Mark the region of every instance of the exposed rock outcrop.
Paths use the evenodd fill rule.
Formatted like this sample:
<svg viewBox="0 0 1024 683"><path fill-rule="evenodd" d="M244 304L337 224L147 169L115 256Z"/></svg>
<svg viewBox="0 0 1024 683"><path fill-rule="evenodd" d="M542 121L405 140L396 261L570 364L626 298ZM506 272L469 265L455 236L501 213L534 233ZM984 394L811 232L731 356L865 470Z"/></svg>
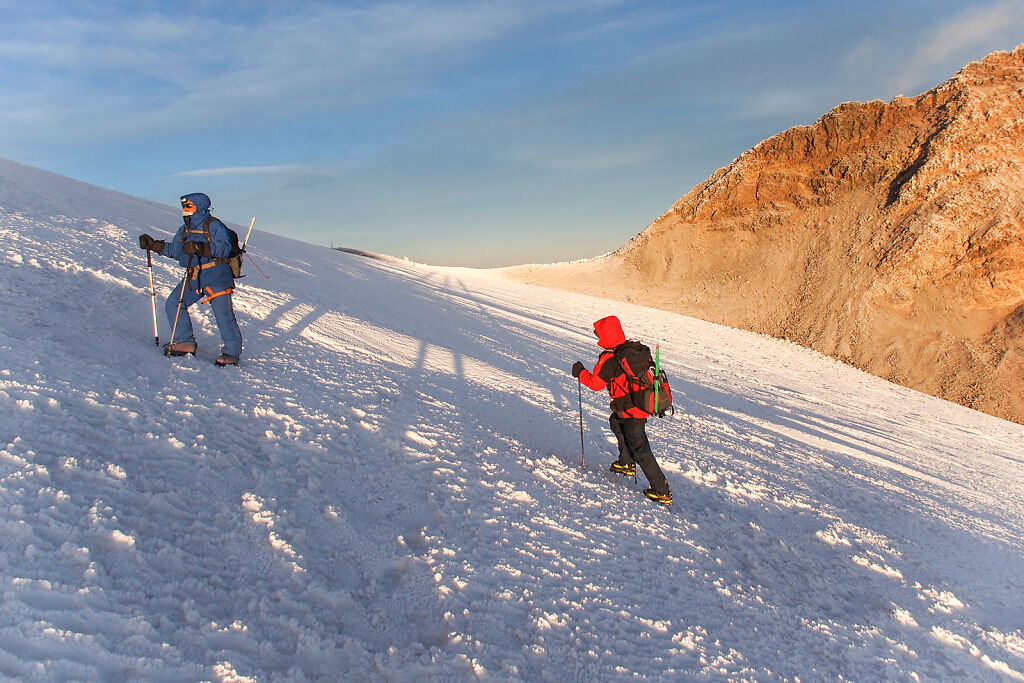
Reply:
<svg viewBox="0 0 1024 683"><path fill-rule="evenodd" d="M796 127L764 141L693 189L639 235L610 256L572 264L516 267L505 271L515 279L638 302L795 341L898 383L1002 417L1024 423L1024 44L1010 53L1001 52L969 65L940 86L915 98L899 97L890 102L844 103L812 125Z"/></svg>

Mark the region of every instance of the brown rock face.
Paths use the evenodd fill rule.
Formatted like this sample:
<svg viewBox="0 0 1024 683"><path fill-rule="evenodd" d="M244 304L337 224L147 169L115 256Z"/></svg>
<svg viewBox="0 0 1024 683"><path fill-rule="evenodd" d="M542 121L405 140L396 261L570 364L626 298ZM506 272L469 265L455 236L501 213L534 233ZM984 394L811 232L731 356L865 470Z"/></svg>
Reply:
<svg viewBox="0 0 1024 683"><path fill-rule="evenodd" d="M515 279L640 303L795 341L890 380L1004 418L1024 423L1024 44L1010 53L995 53L964 68L944 84L915 98L839 105L813 125L794 128L760 143L698 186L627 244L607 257L572 264L515 267L505 271Z"/></svg>

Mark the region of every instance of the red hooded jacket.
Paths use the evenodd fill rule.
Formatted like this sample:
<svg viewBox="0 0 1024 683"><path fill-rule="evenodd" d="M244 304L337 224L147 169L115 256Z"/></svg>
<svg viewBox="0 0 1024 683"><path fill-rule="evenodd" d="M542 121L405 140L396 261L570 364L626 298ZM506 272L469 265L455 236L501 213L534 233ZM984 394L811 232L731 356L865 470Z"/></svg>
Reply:
<svg viewBox="0 0 1024 683"><path fill-rule="evenodd" d="M629 395L627 378L624 371L614 362L614 348L627 341L617 316L608 316L595 322L593 326L598 338L598 345L605 349L599 357L593 371L582 370L579 376L580 382L595 391L600 391L607 387L612 400ZM619 417L640 418L648 418L648 413L632 406L626 412L618 412Z"/></svg>

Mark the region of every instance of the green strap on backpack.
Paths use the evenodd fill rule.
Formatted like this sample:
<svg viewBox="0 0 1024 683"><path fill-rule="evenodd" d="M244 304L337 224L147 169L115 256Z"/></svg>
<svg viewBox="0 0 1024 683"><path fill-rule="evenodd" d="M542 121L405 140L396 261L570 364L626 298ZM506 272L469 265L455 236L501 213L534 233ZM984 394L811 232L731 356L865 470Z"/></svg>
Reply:
<svg viewBox="0 0 1024 683"><path fill-rule="evenodd" d="M661 381L660 380L660 345L656 345L655 358L654 387L654 405L656 408L659 404L659 393Z"/></svg>

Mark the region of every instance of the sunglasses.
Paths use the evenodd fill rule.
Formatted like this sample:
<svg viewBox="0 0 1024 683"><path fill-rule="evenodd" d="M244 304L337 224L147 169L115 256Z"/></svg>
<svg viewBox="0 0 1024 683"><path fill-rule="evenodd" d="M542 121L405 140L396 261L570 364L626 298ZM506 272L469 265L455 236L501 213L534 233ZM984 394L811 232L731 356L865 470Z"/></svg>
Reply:
<svg viewBox="0 0 1024 683"><path fill-rule="evenodd" d="M195 206L193 202L189 200L183 199L181 202L182 207L187 208L195 208Z"/></svg>

